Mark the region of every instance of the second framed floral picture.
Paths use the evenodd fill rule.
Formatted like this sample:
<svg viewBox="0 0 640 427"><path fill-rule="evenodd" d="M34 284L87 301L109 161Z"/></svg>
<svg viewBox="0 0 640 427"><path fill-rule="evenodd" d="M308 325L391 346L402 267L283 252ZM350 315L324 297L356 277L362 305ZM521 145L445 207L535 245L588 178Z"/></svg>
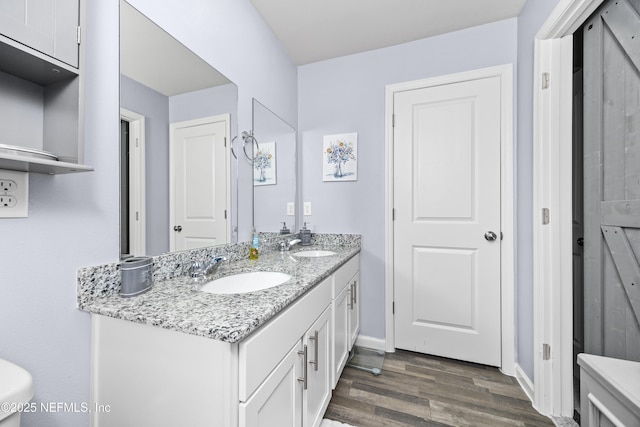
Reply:
<svg viewBox="0 0 640 427"><path fill-rule="evenodd" d="M357 133L344 133L346 134L325 135L323 141L323 181L353 181L357 180Z"/></svg>

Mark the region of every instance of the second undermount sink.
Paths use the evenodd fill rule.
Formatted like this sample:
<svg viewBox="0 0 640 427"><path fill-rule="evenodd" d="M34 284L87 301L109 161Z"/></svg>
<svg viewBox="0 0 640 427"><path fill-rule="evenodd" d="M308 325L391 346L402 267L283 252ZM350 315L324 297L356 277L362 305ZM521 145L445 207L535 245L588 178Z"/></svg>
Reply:
<svg viewBox="0 0 640 427"><path fill-rule="evenodd" d="M302 251L290 254L293 255L291 256L310 258L322 257L335 255L337 253L336 252L325 250L313 250L311 251Z"/></svg>
<svg viewBox="0 0 640 427"><path fill-rule="evenodd" d="M286 282L292 277L288 274L279 272L250 272L232 275L220 278L207 283L200 288L201 291L216 294L233 294L253 292L277 286Z"/></svg>

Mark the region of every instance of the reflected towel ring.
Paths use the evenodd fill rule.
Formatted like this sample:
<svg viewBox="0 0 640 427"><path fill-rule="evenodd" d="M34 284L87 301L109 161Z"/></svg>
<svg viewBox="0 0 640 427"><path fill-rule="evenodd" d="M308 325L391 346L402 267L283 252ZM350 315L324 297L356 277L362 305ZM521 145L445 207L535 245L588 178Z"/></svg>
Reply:
<svg viewBox="0 0 640 427"><path fill-rule="evenodd" d="M237 139L237 135L232 138L230 146L231 152L234 158L237 160L238 158L233 147L233 145L236 139Z"/></svg>
<svg viewBox="0 0 640 427"><path fill-rule="evenodd" d="M254 162L257 157L257 151L259 151L259 145L257 140L253 135L253 131L243 131L241 135L243 140L243 150L245 155L249 161ZM256 156L252 157L251 157L247 154L246 147L247 140L251 140L252 145L255 144L256 148Z"/></svg>

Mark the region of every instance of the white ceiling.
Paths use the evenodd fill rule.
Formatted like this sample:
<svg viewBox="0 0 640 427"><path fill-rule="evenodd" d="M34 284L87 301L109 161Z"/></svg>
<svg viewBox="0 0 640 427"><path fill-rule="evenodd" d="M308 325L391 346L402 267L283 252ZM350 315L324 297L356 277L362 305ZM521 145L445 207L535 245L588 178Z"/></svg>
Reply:
<svg viewBox="0 0 640 427"><path fill-rule="evenodd" d="M207 63L155 24L126 2L120 1L120 67L121 73L167 96L180 94L228 83L231 82Z"/></svg>
<svg viewBox="0 0 640 427"><path fill-rule="evenodd" d="M282 43L296 64L300 65L403 43L517 16L527 0L320 0L251 0L261 15Z"/></svg>

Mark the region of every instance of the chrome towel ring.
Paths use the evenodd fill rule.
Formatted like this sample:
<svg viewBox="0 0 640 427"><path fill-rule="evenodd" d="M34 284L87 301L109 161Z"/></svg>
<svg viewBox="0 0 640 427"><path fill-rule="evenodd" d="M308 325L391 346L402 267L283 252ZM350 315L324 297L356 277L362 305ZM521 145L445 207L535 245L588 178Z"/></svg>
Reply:
<svg viewBox="0 0 640 427"><path fill-rule="evenodd" d="M247 153L246 149L248 148L246 146L248 139L251 143L253 147L254 143L256 147L256 154L259 150L259 145L257 140L254 136L252 131L246 132L248 131L243 131L241 135L243 140L243 150L246 157L249 161L254 162L257 157L257 155L253 157L250 157Z"/></svg>
<svg viewBox="0 0 640 427"><path fill-rule="evenodd" d="M252 157L248 155L246 149L247 149L246 145L249 139L252 144L256 146L256 154L259 150L259 145L257 139L253 135L253 131L242 131L241 135L243 142L243 149L245 156L250 162L254 162L257 156ZM230 147L231 148L231 152L235 159L239 159L235 152L234 147L234 143L238 136L233 136Z"/></svg>

